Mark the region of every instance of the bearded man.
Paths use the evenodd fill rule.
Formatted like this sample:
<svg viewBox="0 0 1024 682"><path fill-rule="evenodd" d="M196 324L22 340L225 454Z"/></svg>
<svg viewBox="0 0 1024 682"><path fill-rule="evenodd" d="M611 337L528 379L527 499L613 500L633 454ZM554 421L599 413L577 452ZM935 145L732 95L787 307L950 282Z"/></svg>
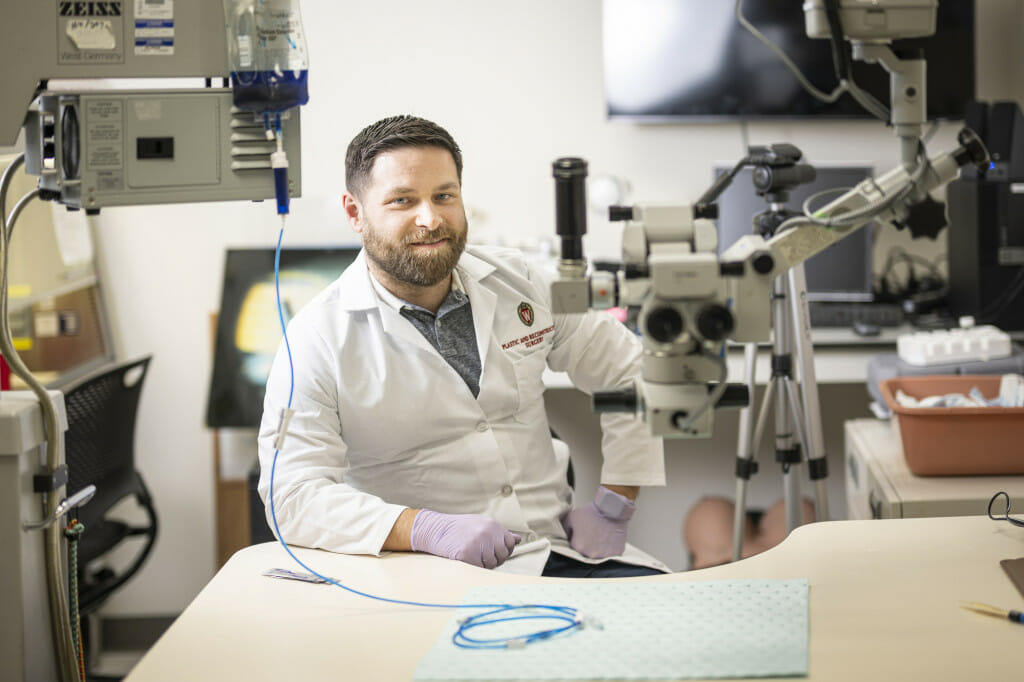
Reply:
<svg viewBox="0 0 1024 682"><path fill-rule="evenodd" d="M351 228L362 237L363 249L353 264L291 320L269 376L259 442L261 492L271 525L285 542L337 552L377 555L389 550L425 552L487 568L564 577L611 577L657 574L669 569L625 541L639 486L665 485L663 446L631 415L602 415L602 481L593 500L577 507L567 477L569 454L565 444L551 437L543 402L545 368L566 372L580 390L629 386L640 373L641 344L634 334L605 312L565 315L551 311L550 274L517 250L467 245L468 225L462 197L462 153L450 134L432 121L406 115L387 118L364 128L348 145L343 205ZM284 437L280 438L281 412L291 413Z"/></svg>

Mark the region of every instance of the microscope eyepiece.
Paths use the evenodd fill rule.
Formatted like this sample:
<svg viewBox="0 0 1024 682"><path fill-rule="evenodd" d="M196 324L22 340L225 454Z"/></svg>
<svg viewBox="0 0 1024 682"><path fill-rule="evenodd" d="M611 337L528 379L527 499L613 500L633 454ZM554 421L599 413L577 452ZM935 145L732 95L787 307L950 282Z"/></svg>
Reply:
<svg viewBox="0 0 1024 682"><path fill-rule="evenodd" d="M634 210L632 206L627 206L613 205L609 207L609 221L613 222L628 221L633 220L634 214Z"/></svg>
<svg viewBox="0 0 1024 682"><path fill-rule="evenodd" d="M557 179L570 179L587 176L587 163L584 159L577 157L562 157L553 162L553 176Z"/></svg>
<svg viewBox="0 0 1024 682"><path fill-rule="evenodd" d="M553 176L555 180L556 232L561 238L561 258L565 260L582 261L584 257L582 239L586 232L586 204L585 181L587 174L587 163L583 159L575 157L562 157L553 162Z"/></svg>
<svg viewBox="0 0 1024 682"><path fill-rule="evenodd" d="M697 315L697 329L704 338L716 342L725 339L733 330L735 326L735 320L730 310L718 304L712 304L704 307Z"/></svg>
<svg viewBox="0 0 1024 682"><path fill-rule="evenodd" d="M661 306L653 310L647 315L645 323L646 331L651 338L662 343L672 343L684 330L684 320L681 314L677 309L667 306Z"/></svg>

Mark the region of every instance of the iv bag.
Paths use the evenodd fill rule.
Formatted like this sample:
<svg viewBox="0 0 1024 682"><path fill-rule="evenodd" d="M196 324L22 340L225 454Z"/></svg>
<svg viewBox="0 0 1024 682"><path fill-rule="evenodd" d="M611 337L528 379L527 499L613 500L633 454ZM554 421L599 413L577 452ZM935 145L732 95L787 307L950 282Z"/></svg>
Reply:
<svg viewBox="0 0 1024 682"><path fill-rule="evenodd" d="M308 58L298 0L222 0L225 14L229 64L231 71L234 105L240 109L260 113L277 113L308 102Z"/></svg>

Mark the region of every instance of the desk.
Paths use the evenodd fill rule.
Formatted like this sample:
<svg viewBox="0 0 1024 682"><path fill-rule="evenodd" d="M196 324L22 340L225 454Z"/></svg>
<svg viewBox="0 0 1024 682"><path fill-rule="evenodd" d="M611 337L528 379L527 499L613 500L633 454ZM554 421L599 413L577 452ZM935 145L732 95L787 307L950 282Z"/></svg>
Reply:
<svg viewBox="0 0 1024 682"><path fill-rule="evenodd" d="M958 606L958 600L978 601L1018 609L1024 602L998 564L999 559L1024 556L1024 529L981 517L825 522L797 528L783 544L748 560L699 571L621 581L687 581L738 578L808 578L810 583L810 680L948 680L1017 679L1024 666L1023 628L1006 621L965 611ZM452 614L448 611L383 604L332 587L266 578L259 574L269 567L294 567L280 546L267 542L237 552L125 679L129 682L228 680L348 680L394 682L411 679L418 661L427 653ZM301 558L316 569L368 592L404 599L457 602L470 586L552 581L556 579L512 576L422 554L391 554L381 558L338 555L312 550L297 550Z"/></svg>
<svg viewBox="0 0 1024 682"><path fill-rule="evenodd" d="M900 441L889 422L875 419L861 419L845 422L845 481L848 519L897 518L986 514L988 503L996 491L1004 490L1010 495L1013 509L1024 511L1024 476L916 476L907 467Z"/></svg>

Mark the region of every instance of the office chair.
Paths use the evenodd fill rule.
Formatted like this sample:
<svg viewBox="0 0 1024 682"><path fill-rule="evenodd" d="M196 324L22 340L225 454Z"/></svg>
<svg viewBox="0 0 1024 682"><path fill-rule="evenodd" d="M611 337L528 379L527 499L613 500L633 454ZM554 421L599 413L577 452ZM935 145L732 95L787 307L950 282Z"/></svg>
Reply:
<svg viewBox="0 0 1024 682"><path fill-rule="evenodd" d="M68 496L87 485L96 485L96 496L68 516L75 517L85 526L78 544L78 580L80 613L84 616L91 614L115 591L136 574L150 553L157 535L157 517L150 494L134 463L134 438L138 402L151 355L122 364L85 380L64 392L68 426L65 438L69 481L67 486ZM98 561L128 538L144 535L145 541L126 569L118 571L106 565L95 567ZM107 516L112 507L127 497L133 497L149 518L144 525L135 526Z"/></svg>

